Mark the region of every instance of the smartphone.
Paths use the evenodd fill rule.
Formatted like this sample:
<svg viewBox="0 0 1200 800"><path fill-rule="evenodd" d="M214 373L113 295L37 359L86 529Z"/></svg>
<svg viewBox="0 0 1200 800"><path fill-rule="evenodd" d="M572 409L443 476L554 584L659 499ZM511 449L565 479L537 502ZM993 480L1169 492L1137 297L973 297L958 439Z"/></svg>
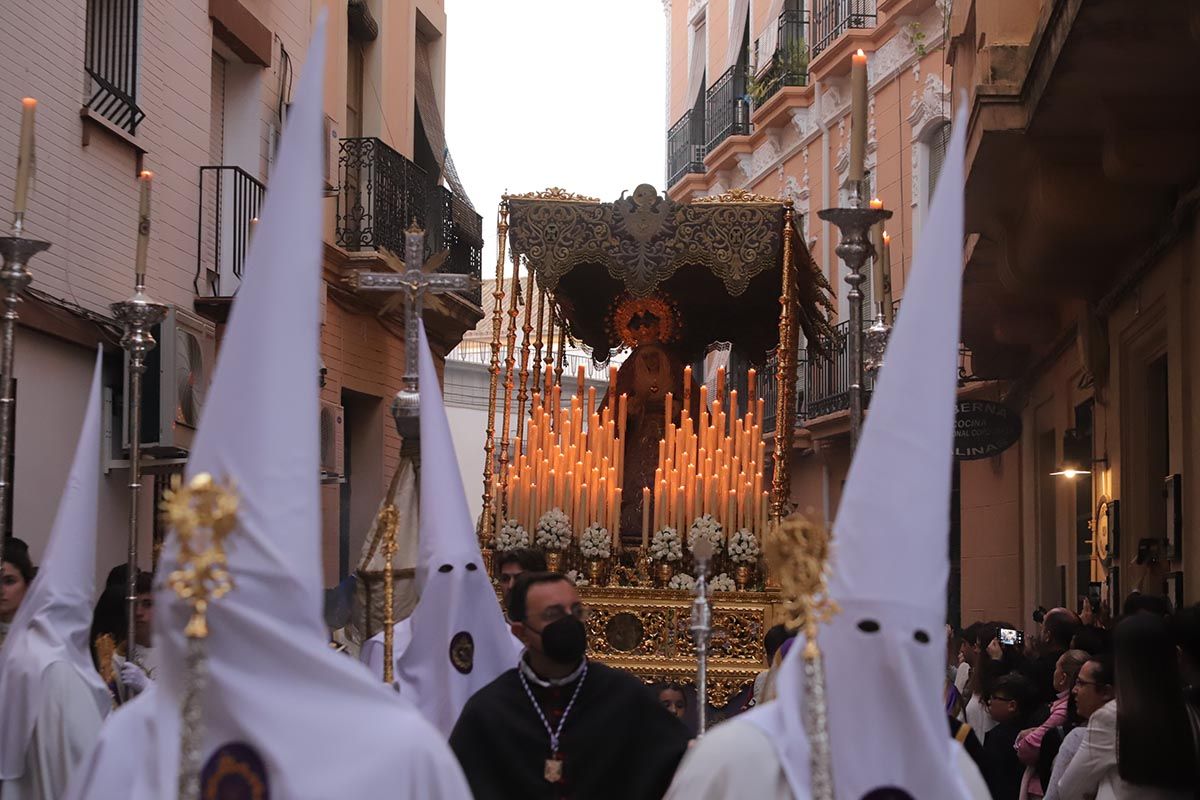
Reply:
<svg viewBox="0 0 1200 800"><path fill-rule="evenodd" d="M1001 645L1007 645L1011 646L1022 645L1024 641L1024 635L1023 631L1007 628L1000 628L998 640Z"/></svg>

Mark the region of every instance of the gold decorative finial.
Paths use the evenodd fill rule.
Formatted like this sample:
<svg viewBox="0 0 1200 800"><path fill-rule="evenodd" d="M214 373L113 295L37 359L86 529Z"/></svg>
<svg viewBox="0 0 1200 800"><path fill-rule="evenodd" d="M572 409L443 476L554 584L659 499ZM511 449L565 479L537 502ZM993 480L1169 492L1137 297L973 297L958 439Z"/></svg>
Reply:
<svg viewBox="0 0 1200 800"><path fill-rule="evenodd" d="M161 505L165 521L176 531L180 543L179 568L169 574L168 583L178 596L192 606L192 616L185 629L185 635L192 639L205 639L208 634L206 615L209 603L225 595L234 585L226 566L224 541L236 525L239 499L232 482L216 482L209 473L200 473L185 485L179 476L174 477Z"/></svg>
<svg viewBox="0 0 1200 800"><path fill-rule="evenodd" d="M839 610L827 594L827 578L831 545L831 532L824 526L797 512L769 526L764 545L765 556L773 572L779 576L786 616L785 624L792 630L803 630L807 639L806 650L813 647L813 655L817 654L816 633L817 625L828 621Z"/></svg>
<svg viewBox="0 0 1200 800"><path fill-rule="evenodd" d="M504 200L541 200L566 202L599 203L599 198L573 193L559 187L550 187L546 190L520 194L504 194Z"/></svg>

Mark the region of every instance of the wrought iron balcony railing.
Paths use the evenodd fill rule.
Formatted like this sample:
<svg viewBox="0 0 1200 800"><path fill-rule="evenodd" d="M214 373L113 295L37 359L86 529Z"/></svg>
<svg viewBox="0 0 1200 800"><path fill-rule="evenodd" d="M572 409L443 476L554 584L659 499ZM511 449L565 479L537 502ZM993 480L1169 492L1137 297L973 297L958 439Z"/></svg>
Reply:
<svg viewBox="0 0 1200 800"><path fill-rule="evenodd" d="M759 396L764 400L763 431L765 435L775 432L778 413L778 397L777 360L772 354L762 371L762 377L758 380ZM795 403L793 418L793 425L803 424L808 397L807 383L808 379L808 362L806 350L801 347L798 358Z"/></svg>
<svg viewBox="0 0 1200 800"><path fill-rule="evenodd" d="M827 48L848 29L870 29L876 26L876 0L814 0L810 39L812 56L815 57Z"/></svg>
<svg viewBox="0 0 1200 800"><path fill-rule="evenodd" d="M197 297L228 297L234 294L241 281L251 233L251 220L258 216L265 193L264 184L241 168L234 166L201 166L199 172L198 256L194 287Z"/></svg>
<svg viewBox="0 0 1200 800"><path fill-rule="evenodd" d="M705 152L710 153L730 135L749 135L749 107L747 101L747 72L744 66L734 65L727 70L707 89L705 107Z"/></svg>
<svg viewBox="0 0 1200 800"><path fill-rule="evenodd" d="M88 0L86 7L87 38L85 52L85 70L92 82L88 90L91 94L85 106L120 128L134 135L145 114L137 103L140 14L140 4L123 0Z"/></svg>
<svg viewBox="0 0 1200 800"><path fill-rule="evenodd" d="M852 371L849 349L850 320L836 325L833 337L821 343L829 358L814 357L808 360L808 396L804 419L811 419L849 409L849 392L852 379ZM869 375L865 375L863 389L864 407L869 397L874 382Z"/></svg>
<svg viewBox="0 0 1200 800"><path fill-rule="evenodd" d="M750 94L760 107L785 86L806 86L808 79L809 48L804 36L807 19L805 9L782 11L777 23L776 48L767 65L750 83Z"/></svg>
<svg viewBox="0 0 1200 800"><path fill-rule="evenodd" d="M404 232L413 222L426 230L427 256L444 249L449 250L449 257L442 267L442 271L481 276L482 242L482 218L462 199L432 181L424 170L376 137L341 139L339 157L339 187L336 200L336 244L350 251L385 249L397 254L404 253ZM479 288L457 293L479 307L481 298Z"/></svg>
<svg viewBox="0 0 1200 800"><path fill-rule="evenodd" d="M673 186L688 173L704 173L705 137L704 115L689 110L668 130L668 186Z"/></svg>

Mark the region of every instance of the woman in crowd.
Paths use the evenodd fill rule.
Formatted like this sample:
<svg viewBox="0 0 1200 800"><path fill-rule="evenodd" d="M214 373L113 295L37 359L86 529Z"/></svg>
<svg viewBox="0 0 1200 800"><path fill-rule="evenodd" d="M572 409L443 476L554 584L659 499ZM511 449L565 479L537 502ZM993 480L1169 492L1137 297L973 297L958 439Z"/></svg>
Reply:
<svg viewBox="0 0 1200 800"><path fill-rule="evenodd" d="M1200 739L1200 721L1185 703L1175 644L1166 620L1156 614L1136 614L1119 622L1115 631L1115 698L1092 714L1080 748L1057 783L1057 796L1061 800L1083 800L1094 796L1098 800L1182 800L1194 797L1200 773L1200 761L1197 756Z"/></svg>
<svg viewBox="0 0 1200 800"><path fill-rule="evenodd" d="M1046 789L1045 800L1059 800L1058 787L1061 778L1070 765L1082 742L1087 730L1087 722L1093 714L1112 700L1115 694L1113 660L1110 653L1093 655L1079 672L1072 693L1072 712L1074 716L1044 739L1038 773L1043 776L1043 785ZM1046 756L1055 734L1061 735L1061 742L1047 770Z"/></svg>
<svg viewBox="0 0 1200 800"><path fill-rule="evenodd" d="M1020 670L1023 663L1023 656L1019 646L1001 645L998 640L1000 627L1011 627L1006 623L990 622L981 625L976 634L979 650L964 695L967 699L964 715L966 723L971 727L981 744L985 743L987 733L997 724L989 712L986 698L990 696L998 680L1009 673Z"/></svg>
<svg viewBox="0 0 1200 800"><path fill-rule="evenodd" d="M19 539L11 538L5 542L3 562L0 562L0 647L3 644L12 622L34 576L34 569L28 553L27 545Z"/></svg>
<svg viewBox="0 0 1200 800"><path fill-rule="evenodd" d="M1041 725L1021 732L1016 739L1017 758L1026 766L1021 798L1042 797L1044 793L1036 768L1044 739L1048 732L1066 723L1071 713L1070 708L1073 688L1080 670L1090 655L1082 650L1068 650L1057 661L1053 678L1056 699L1051 705L1049 715Z"/></svg>

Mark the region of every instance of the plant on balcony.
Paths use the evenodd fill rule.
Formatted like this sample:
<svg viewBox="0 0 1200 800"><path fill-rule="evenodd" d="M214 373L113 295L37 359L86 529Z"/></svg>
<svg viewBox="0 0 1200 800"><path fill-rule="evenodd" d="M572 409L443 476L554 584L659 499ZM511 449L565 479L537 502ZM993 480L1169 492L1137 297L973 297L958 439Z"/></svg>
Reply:
<svg viewBox="0 0 1200 800"><path fill-rule="evenodd" d="M810 55L807 45L803 40L797 40L777 49L769 66L759 74L751 74L747 81L747 97L757 108L767 101L782 85L797 85L788 81L799 81L798 85L803 85L806 80Z"/></svg>

